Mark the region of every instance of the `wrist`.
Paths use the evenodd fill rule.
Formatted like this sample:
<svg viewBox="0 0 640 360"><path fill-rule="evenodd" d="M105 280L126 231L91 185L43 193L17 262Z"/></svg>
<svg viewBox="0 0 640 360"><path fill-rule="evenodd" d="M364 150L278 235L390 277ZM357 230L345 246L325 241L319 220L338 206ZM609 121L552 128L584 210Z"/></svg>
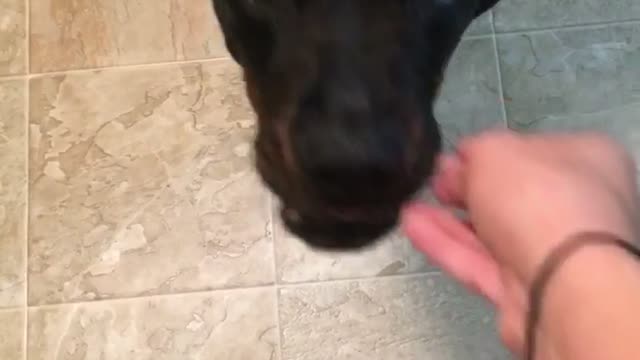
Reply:
<svg viewBox="0 0 640 360"><path fill-rule="evenodd" d="M605 236L607 235L583 235L583 243L576 241L577 246L557 265L548 281L541 308L541 317L537 330L540 337L538 347L552 348L565 359L579 359L583 360L608 358L615 359L640 358L632 337L640 332L640 312L636 310L640 301L640 259L632 255L621 246L617 246L612 242L595 242L593 236Z"/></svg>

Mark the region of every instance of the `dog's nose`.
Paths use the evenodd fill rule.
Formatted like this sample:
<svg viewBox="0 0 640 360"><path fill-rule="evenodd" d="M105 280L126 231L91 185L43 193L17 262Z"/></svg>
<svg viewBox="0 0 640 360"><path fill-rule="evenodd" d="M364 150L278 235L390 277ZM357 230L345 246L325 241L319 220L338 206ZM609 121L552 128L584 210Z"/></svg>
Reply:
<svg viewBox="0 0 640 360"><path fill-rule="evenodd" d="M403 167L399 163L403 160L373 156L351 157L345 153L341 160L330 163L322 163L307 169L311 185L319 196L333 206L342 207L354 207L359 208L371 206L379 206L385 203L397 201L398 186L406 176L403 172Z"/></svg>
<svg viewBox="0 0 640 360"><path fill-rule="evenodd" d="M345 207L363 207L400 200L398 196L406 186L401 185L408 178L405 151L405 147L398 143L403 139L399 136L386 137L382 130L363 132L357 136L348 133L348 129L342 129L340 133L326 132L310 139L305 143L298 143L295 152L298 158L298 166L302 171L308 190L320 200L332 206Z"/></svg>

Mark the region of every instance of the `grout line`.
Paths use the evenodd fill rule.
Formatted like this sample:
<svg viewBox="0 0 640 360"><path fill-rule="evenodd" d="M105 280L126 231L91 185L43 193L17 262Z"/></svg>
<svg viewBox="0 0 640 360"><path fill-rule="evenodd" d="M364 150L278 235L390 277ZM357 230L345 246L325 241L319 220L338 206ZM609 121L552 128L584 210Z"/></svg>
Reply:
<svg viewBox="0 0 640 360"><path fill-rule="evenodd" d="M131 64L111 66L86 68L44 72L36 73L31 73L27 76L31 78L35 77L82 74L103 71L111 71L115 70L126 71L131 70L153 68L165 66L175 66L193 64L208 63L222 61L228 61L232 59L229 57L217 57L215 58L208 58L188 60L145 63L137 64Z"/></svg>
<svg viewBox="0 0 640 360"><path fill-rule="evenodd" d="M486 34L470 35L466 35L461 38L461 41L472 40L477 40L490 39L493 35L492 33L488 33Z"/></svg>
<svg viewBox="0 0 640 360"><path fill-rule="evenodd" d="M158 300L184 297L189 296L199 296L228 293L241 292L246 292L258 290L266 290L275 288L273 284L268 284L266 285L261 285L221 289L217 289L194 291L189 291L174 293L157 294L145 296L132 296L115 298L111 298L92 300L73 301L67 302L46 304L29 306L28 308L33 310L44 309L48 309L69 306L90 306L96 304L110 303L117 304L131 302L137 302Z"/></svg>
<svg viewBox="0 0 640 360"><path fill-rule="evenodd" d="M134 296L106 299L102 299L83 301L75 301L28 306L28 310L46 309L70 306L81 306L85 305L90 306L94 304L109 303L118 303L155 300L157 299L176 298L188 296L193 296L213 294L221 294L233 292L244 292L258 290L285 289L323 285L339 284L359 281L370 282L382 280L401 279L408 279L443 275L438 271L426 271L416 273L398 274L379 276L357 277L319 281L311 281L277 285L271 284L230 288L216 289L175 293L157 294L145 296ZM7 311L12 310L8 307Z"/></svg>
<svg viewBox="0 0 640 360"><path fill-rule="evenodd" d="M275 299L274 303L275 309L276 331L276 359L282 359L282 343L283 335L281 318L280 313L279 288L277 257L276 244L276 232L274 208L275 199L273 193L268 193L269 199L268 203L269 209L268 213L269 221L269 229L272 241L273 272L274 276L274 290L273 288Z"/></svg>
<svg viewBox="0 0 640 360"><path fill-rule="evenodd" d="M24 213L25 217L24 222L24 298L23 309L24 313L23 346L23 359L28 360L29 338L28 334L29 324L29 311L28 307L29 301L29 259L30 205L30 125L30 95L31 95L29 78L31 70L31 35L31 0L25 0L25 68L26 72L25 81L24 119L25 157L25 206Z"/></svg>
<svg viewBox="0 0 640 360"><path fill-rule="evenodd" d="M412 273L397 274L380 276L358 277L320 281L310 281L276 285L280 289L287 289L301 287L306 287L322 285L343 284L353 282L370 282L382 280L403 279L408 279L425 277L438 276L442 275L442 272L435 270L427 271Z"/></svg>
<svg viewBox="0 0 640 360"><path fill-rule="evenodd" d="M131 70L153 68L167 66L176 66L194 64L201 64L226 61L233 60L229 57L218 57L214 58L208 58L188 60L159 62L151 63L132 64L100 67L73 69L35 73L28 72L23 74L0 75L0 81L9 80L13 80L25 78L35 78L49 76L74 75L104 71L127 71Z"/></svg>
<svg viewBox="0 0 640 360"><path fill-rule="evenodd" d="M29 288L29 240L30 192L30 168L29 164L30 152L30 131L29 127L30 117L30 85L29 76L31 69L30 65L31 25L31 5L30 0L25 0L25 67L26 71L25 86L25 108L24 115L25 145L25 207L24 212L25 216L24 243L24 279L25 283L24 290L24 316L23 355L24 359L28 360L28 344L29 340L28 336L29 322L28 300Z"/></svg>
<svg viewBox="0 0 640 360"><path fill-rule="evenodd" d="M624 20L598 21L589 23L570 25L551 26L542 28L529 28L496 32L495 32L498 36L509 35L544 33L558 31L584 30L588 30L614 26L635 25L640 23L640 19L633 19L629 20ZM492 21L493 26L495 31L495 23Z"/></svg>
<svg viewBox="0 0 640 360"><path fill-rule="evenodd" d="M0 314L6 314L19 312L25 310L23 306L19 306L15 307L10 307L0 308Z"/></svg>
<svg viewBox="0 0 640 360"><path fill-rule="evenodd" d="M26 74L30 74L31 70L31 38L31 0L25 0L25 63L26 61L25 72Z"/></svg>
<svg viewBox="0 0 640 360"><path fill-rule="evenodd" d="M28 74L24 73L26 74L10 75L0 75L0 81L8 81L19 80L28 78Z"/></svg>
<svg viewBox="0 0 640 360"><path fill-rule="evenodd" d="M283 333L280 309L279 287L276 284L273 288L275 299L274 304L275 308L276 334L276 360L282 360L282 355L283 349L282 347Z"/></svg>
<svg viewBox="0 0 640 360"><path fill-rule="evenodd" d="M274 195L268 192L268 204L269 208L268 215L268 219L269 223L268 228L272 241L272 257L273 261L272 261L274 277L274 284L277 285L278 283L278 277L277 272L278 268L277 264L276 245L276 238L275 217L273 209L275 200Z"/></svg>
<svg viewBox="0 0 640 360"><path fill-rule="evenodd" d="M23 345L24 359L27 360L28 328L28 322L29 318L28 314L29 274L29 234L30 212L30 172L29 168L30 148L30 131L29 127L30 109L30 81L25 78L25 113L24 111L25 149L24 153L25 155L25 185L25 208L23 212L25 217L24 222L24 277L24 301L23 305L24 309L24 338Z"/></svg>
<svg viewBox="0 0 640 360"><path fill-rule="evenodd" d="M501 63L500 57L498 49L498 45L496 33L495 28L495 19L493 11L491 11L490 16L491 24L494 55L496 66L498 86L498 93L500 102L503 124L508 130L509 124L506 108L506 103L503 83Z"/></svg>

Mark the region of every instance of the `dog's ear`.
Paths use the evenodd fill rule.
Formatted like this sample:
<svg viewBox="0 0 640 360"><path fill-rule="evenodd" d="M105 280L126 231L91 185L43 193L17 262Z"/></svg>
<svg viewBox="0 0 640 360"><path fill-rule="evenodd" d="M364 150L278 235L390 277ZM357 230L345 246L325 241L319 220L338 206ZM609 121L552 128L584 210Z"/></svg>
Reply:
<svg viewBox="0 0 640 360"><path fill-rule="evenodd" d="M225 38L226 47L235 61L245 68L255 69L263 67L268 62L272 52L275 39L274 29L269 17L269 12L254 0L213 0L214 9Z"/></svg>

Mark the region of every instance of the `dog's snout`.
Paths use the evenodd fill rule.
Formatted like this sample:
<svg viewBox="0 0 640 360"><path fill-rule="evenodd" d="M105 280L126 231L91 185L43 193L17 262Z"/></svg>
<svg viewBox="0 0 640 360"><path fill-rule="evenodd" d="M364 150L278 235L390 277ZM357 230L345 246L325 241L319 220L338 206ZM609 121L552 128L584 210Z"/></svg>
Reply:
<svg viewBox="0 0 640 360"><path fill-rule="evenodd" d="M433 108L447 63L471 20L498 0L464 1L307 1L293 7L291 2L274 1L254 2L227 0L213 0L231 54L242 66L250 102L258 116L258 132L256 140L256 166L262 178L283 204L282 218L289 229L311 244L324 247L349 248L370 244L397 224L401 206L421 188L434 169L435 160L442 147L442 137L433 114Z"/></svg>
<svg viewBox="0 0 640 360"><path fill-rule="evenodd" d="M334 206L376 206L395 201L394 189L406 188L400 185L409 175L406 170L411 166L407 165L409 146L403 141L406 137L401 121L396 122L376 120L376 115L361 119L327 118L317 121L306 119L297 120L300 125L292 139L295 162L306 180L310 192L316 194L319 199ZM339 119L333 124L327 124L334 119ZM316 128L317 124L323 124L322 128ZM387 123L389 129L384 129Z"/></svg>
<svg viewBox="0 0 640 360"><path fill-rule="evenodd" d="M356 216L349 218L348 214L341 212L325 215L320 218L313 215L303 214L296 210L284 207L281 212L281 217L287 228L295 234L302 236L309 245L326 250L351 248L356 249L370 245L373 239L379 238L390 231L397 221L398 209L391 209L375 218L368 213L360 213Z"/></svg>
<svg viewBox="0 0 640 360"><path fill-rule="evenodd" d="M321 193L324 198L337 205L352 206L366 206L383 201L382 195L388 193L389 188L394 186L394 182L400 182L405 175L402 171L402 166L398 166L398 162L402 161L401 157L393 160L393 156L374 156L369 157L351 156L343 151L344 156L339 162L322 163L308 169L308 176L316 186L315 190ZM344 203L348 201L352 204Z"/></svg>
<svg viewBox="0 0 640 360"><path fill-rule="evenodd" d="M334 163L322 164L310 170L310 173L317 179L329 182L338 182L345 178L352 180L354 185L360 184L371 183L382 184L393 179L393 177L399 175L396 170L397 166L390 160L371 158L353 158L339 163Z"/></svg>

